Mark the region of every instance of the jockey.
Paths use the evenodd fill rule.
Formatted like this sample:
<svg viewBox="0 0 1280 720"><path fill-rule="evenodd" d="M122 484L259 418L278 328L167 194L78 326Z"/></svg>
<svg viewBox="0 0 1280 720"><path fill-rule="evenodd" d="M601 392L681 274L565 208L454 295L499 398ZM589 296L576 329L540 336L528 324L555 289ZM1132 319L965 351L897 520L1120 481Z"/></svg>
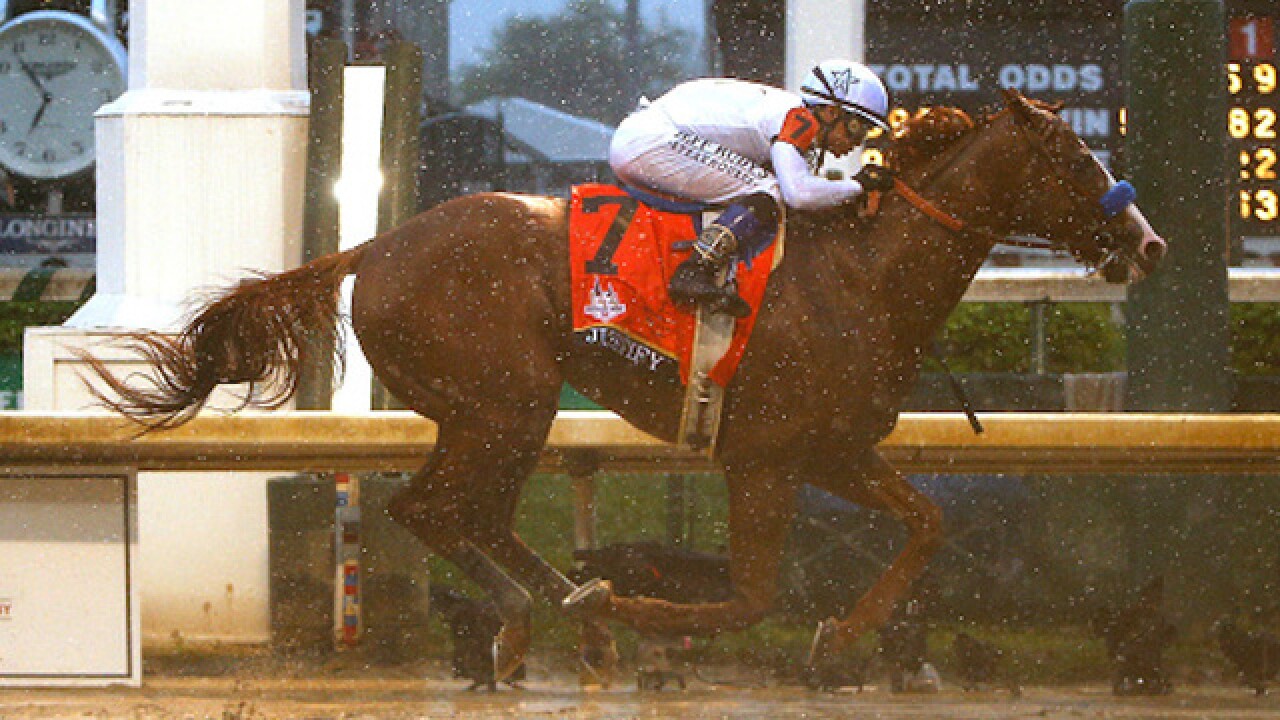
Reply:
<svg viewBox="0 0 1280 720"><path fill-rule="evenodd" d="M872 126L887 130L888 95L882 83L870 69L859 63L833 58L814 67L797 93L734 79L696 79L679 85L653 102L642 100L640 107L620 124L610 146L609 159L616 176L625 184L687 200L729 205L719 217L703 229L689 258L674 271L669 291L674 301L700 303L708 310L745 318L751 309L732 287L723 287L717 277L739 252L748 261L768 246L763 244L777 221L777 203L806 210L836 206L871 190L883 191L892 188L892 175L882 167L867 164L850 180L828 180L814 174L826 152L842 157L861 145Z"/></svg>

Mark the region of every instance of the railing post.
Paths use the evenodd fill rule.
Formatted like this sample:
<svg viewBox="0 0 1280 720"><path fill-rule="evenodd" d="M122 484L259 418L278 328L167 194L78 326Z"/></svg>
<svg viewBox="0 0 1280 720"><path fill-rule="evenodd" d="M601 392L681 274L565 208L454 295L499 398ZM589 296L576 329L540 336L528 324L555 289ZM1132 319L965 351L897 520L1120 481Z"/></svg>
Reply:
<svg viewBox="0 0 1280 720"><path fill-rule="evenodd" d="M566 469L572 481L574 501L574 550L590 549L596 546L595 476L600 464L597 454L590 451L566 453L564 457Z"/></svg>
<svg viewBox="0 0 1280 720"><path fill-rule="evenodd" d="M688 545L690 540L688 530L689 480L688 476L680 474L667 474L666 479L666 496L667 500L666 517L668 543L678 547Z"/></svg>
<svg viewBox="0 0 1280 720"><path fill-rule="evenodd" d="M402 40L391 44L386 53L386 77L380 163L384 180L378 212L378 231L383 232L401 224L417 213L416 181L419 162L418 135L421 118L423 51L413 44Z"/></svg>
<svg viewBox="0 0 1280 720"><path fill-rule="evenodd" d="M360 480L358 474L338 473L334 475L337 493L334 542L335 556L335 647L340 650L353 647L358 644L362 629L361 596L361 540Z"/></svg>
<svg viewBox="0 0 1280 720"><path fill-rule="evenodd" d="M414 43L396 40L386 51L386 73L380 162L384 185L379 197L377 232L384 232L403 223L417 213L417 194L416 181L419 162L418 136L421 117L423 52ZM378 379L373 378L371 409L400 409L404 408Z"/></svg>
<svg viewBox="0 0 1280 720"><path fill-rule="evenodd" d="M1129 0L1124 8L1128 121L1126 140L1132 180L1139 193L1141 207L1168 243L1168 255L1158 273L1128 289L1128 357L1127 410L1221 412L1230 410L1232 387L1228 323L1226 175L1226 106L1224 10L1221 0Z"/></svg>
<svg viewBox="0 0 1280 720"><path fill-rule="evenodd" d="M1037 375L1044 375L1047 371L1047 344L1046 321L1046 309L1049 304L1047 299L1031 301L1031 315L1032 345L1031 350L1032 372Z"/></svg>
<svg viewBox="0 0 1280 720"><path fill-rule="evenodd" d="M341 40L320 37L310 41L308 64L308 83L311 94L311 106L303 224L304 228L303 263L339 250L339 202L334 189L341 175L344 88L343 77L348 47ZM300 374L296 403L298 409L330 409L333 389L332 357L334 352L333 341L326 339L304 348L305 357Z"/></svg>

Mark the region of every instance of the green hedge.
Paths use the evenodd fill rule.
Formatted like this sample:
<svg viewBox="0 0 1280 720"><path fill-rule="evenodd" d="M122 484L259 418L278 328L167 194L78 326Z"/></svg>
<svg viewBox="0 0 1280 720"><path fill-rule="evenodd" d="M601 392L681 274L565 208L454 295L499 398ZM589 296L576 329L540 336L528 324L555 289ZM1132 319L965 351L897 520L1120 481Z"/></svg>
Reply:
<svg viewBox="0 0 1280 720"><path fill-rule="evenodd" d="M1032 310L1030 305L1009 303L965 303L958 307L948 320L940 339L950 367L957 372L1001 372L1022 373L1031 372L1031 344ZM1111 305L1099 303L1061 303L1046 307L1047 369L1049 373L1121 371L1125 366L1125 331L1122 318L1114 318ZM1234 304L1231 308L1231 334L1233 350L1233 369L1240 374L1253 375L1280 374L1280 305L1265 303ZM930 371L941 370L931 359L925 368Z"/></svg>
<svg viewBox="0 0 1280 720"><path fill-rule="evenodd" d="M1032 337L1032 307L1027 304L999 303L966 303L959 306L950 317L942 334L941 343L951 369L956 372L999 372L1026 373L1031 371ZM1110 306L1105 304L1064 303L1046 306L1047 368L1048 372L1104 372L1124 369L1124 329L1111 321Z"/></svg>
<svg viewBox="0 0 1280 720"><path fill-rule="evenodd" d="M23 336L25 328L31 326L59 326L80 306L76 302L0 302L0 353L21 353L23 344Z"/></svg>
<svg viewBox="0 0 1280 720"><path fill-rule="evenodd" d="M1025 373L1031 371L1031 337L1032 311L1030 305L1010 303L965 303L958 307L948 320L940 341L955 372L1002 372ZM1120 371L1124 368L1125 341L1123 324L1112 317L1111 305L1098 303L1062 303L1046 307L1047 369L1051 373ZM1280 304L1236 304L1231 307L1231 327L1234 369L1241 374L1280 374ZM26 326L61 325L79 306L72 302L0 302L0 353L21 352L23 331ZM940 370L931 359L927 370Z"/></svg>
<svg viewBox="0 0 1280 720"><path fill-rule="evenodd" d="M1241 374L1258 375L1280 374L1280 304L1238 304L1232 306L1231 319L1232 352L1234 369Z"/></svg>

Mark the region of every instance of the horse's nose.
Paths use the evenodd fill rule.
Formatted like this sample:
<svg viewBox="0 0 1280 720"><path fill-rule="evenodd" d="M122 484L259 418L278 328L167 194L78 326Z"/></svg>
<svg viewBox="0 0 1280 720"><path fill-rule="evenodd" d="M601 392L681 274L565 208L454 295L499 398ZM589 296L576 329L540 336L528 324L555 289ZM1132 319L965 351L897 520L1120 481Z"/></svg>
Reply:
<svg viewBox="0 0 1280 720"><path fill-rule="evenodd" d="M1166 254L1167 246L1164 240L1155 234L1144 238L1139 249L1140 256L1152 266L1160 262Z"/></svg>

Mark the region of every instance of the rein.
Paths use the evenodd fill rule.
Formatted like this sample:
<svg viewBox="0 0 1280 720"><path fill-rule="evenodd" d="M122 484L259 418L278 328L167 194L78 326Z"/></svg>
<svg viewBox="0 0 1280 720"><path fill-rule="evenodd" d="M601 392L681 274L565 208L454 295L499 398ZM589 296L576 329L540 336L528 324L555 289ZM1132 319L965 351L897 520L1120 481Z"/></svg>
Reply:
<svg viewBox="0 0 1280 720"><path fill-rule="evenodd" d="M894 189L913 206L922 213L949 230L955 233L962 233L969 227L967 223L939 208L899 178L894 176Z"/></svg>
<svg viewBox="0 0 1280 720"><path fill-rule="evenodd" d="M1050 250L1056 249L1052 243L1034 238L1013 238L996 233L988 228L972 225L942 209L895 175L893 189L911 205L924 215L954 234L976 236L993 246L1001 245ZM869 194L865 215L877 214L883 193L876 192ZM948 154L953 157L963 151L972 141L971 137Z"/></svg>
<svg viewBox="0 0 1280 720"><path fill-rule="evenodd" d="M1035 249L1054 250L1055 246L1050 242L1033 238L1016 238L1000 235L985 227L974 226L940 208L922 195L899 178L894 177L894 190L920 212L948 230L958 235L978 235L989 241L994 245L1004 245Z"/></svg>
<svg viewBox="0 0 1280 720"><path fill-rule="evenodd" d="M894 190L920 212L948 230L959 235L978 235L993 246L1000 245L1053 251L1059 248L1054 243L1036 238L1018 238L1000 235L985 227L972 225L940 208L908 185L901 178L894 176ZM1117 182L1090 205L1100 212L1101 219L1094 222L1092 234L1097 238L1101 238L1106 234L1098 231L1106 221L1120 213L1134 201L1136 193L1131 184L1126 181ZM1072 175L1060 171L1058 162L1046 146L1043 138L1031 132L1024 121L1015 114L1017 127L1027 132L1029 145L1077 197L1088 198L1089 194ZM1120 259L1118 250L1104 246L1106 254L1098 269ZM873 205L878 206L878 199Z"/></svg>

